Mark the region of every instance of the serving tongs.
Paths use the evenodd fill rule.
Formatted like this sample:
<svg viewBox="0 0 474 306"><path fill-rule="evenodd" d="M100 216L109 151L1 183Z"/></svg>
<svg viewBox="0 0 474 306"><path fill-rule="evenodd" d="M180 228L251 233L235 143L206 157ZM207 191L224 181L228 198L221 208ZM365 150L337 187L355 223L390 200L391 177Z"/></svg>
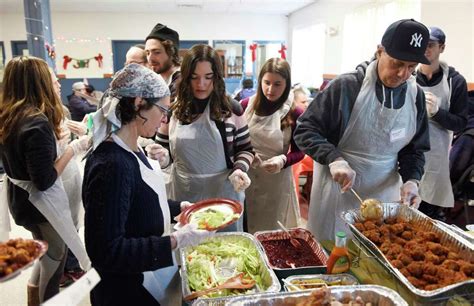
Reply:
<svg viewBox="0 0 474 306"><path fill-rule="evenodd" d="M210 288L194 292L184 297L184 301L188 302L201 296L205 295L214 291L225 289L248 289L252 288L255 284L255 280L249 280L243 279L244 273L240 273L228 279L223 283L215 287Z"/></svg>
<svg viewBox="0 0 474 306"><path fill-rule="evenodd" d="M277 222L281 229L288 234L290 241L291 244L296 248L301 248L302 246L300 242L292 236L288 229L278 220L277 221Z"/></svg>

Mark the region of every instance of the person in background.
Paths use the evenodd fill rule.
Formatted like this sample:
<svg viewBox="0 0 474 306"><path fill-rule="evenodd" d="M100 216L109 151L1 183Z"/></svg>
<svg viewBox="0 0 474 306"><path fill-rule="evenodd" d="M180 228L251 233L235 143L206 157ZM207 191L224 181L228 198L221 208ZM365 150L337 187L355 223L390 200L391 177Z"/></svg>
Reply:
<svg viewBox="0 0 474 306"><path fill-rule="evenodd" d="M467 102L468 98L466 81L463 76L452 67L440 61L440 55L444 52L446 45L446 36L440 28L431 27L429 43L425 55L430 63L421 65L417 71L416 80L425 92L426 104L429 120L429 134L431 146L431 150L425 154L426 161L424 174L420 182L420 195L422 200L419 210L432 218L445 221L446 217L443 208L454 207L454 199L449 169L449 152L454 132L462 130L467 122Z"/></svg>
<svg viewBox="0 0 474 306"><path fill-rule="evenodd" d="M222 63L216 51L208 45L194 45L184 57L181 68L182 78L179 88L176 102L172 106L173 113L169 125L169 142L160 142L165 148L169 148L172 162L170 182L170 197L179 200L186 200L194 202L210 198L229 198L244 204L244 190L251 184L247 173L254 156L247 126L241 106L237 102L226 95L225 86L222 73ZM240 221L228 228L228 230L236 229L242 230L242 223Z"/></svg>
<svg viewBox="0 0 474 306"><path fill-rule="evenodd" d="M132 64L130 63L135 63L143 66L148 67L147 56L147 54L145 50L145 45L143 44L137 44L131 47L130 47L126 54L126 58L125 65Z"/></svg>
<svg viewBox="0 0 474 306"><path fill-rule="evenodd" d="M246 191L248 226L249 233L265 230L272 230L278 228L278 220L288 227L297 227L299 219L299 208L291 169L291 165L303 159L304 155L296 145L293 138L293 132L296 126L296 121L303 111L303 110L293 105L293 98L290 94L291 86L291 72L288 62L279 58L271 58L265 62L260 71L258 79L258 86L256 95L241 101L249 127L251 143L256 153L255 159L249 172L249 176L252 183Z"/></svg>
<svg viewBox="0 0 474 306"><path fill-rule="evenodd" d="M253 80L251 79L244 79L242 82L242 89L236 94L234 98L236 101L240 101L254 95L256 91L255 90L253 87Z"/></svg>
<svg viewBox="0 0 474 306"><path fill-rule="evenodd" d="M294 102L296 106L300 108L304 111L306 110L310 102L310 94L308 90L302 85L301 84L297 84L293 86L292 90Z"/></svg>
<svg viewBox="0 0 474 306"><path fill-rule="evenodd" d="M48 243L47 253L35 264L28 285L28 305L38 305L59 293L59 283L63 270L66 257L66 243L71 247L76 244L82 250L76 253L83 264L88 264L88 258L73 223L67 195L59 178L73 157L85 151L89 143L89 139L81 138L73 141L65 146L61 155L57 148L57 140L61 138L61 123L64 118L61 101L54 88L52 76L45 61L32 56L20 56L12 59L6 66L4 77L4 91L0 106L0 139L2 158L6 173L3 190L8 189L8 198L0 200L0 205L8 205L16 224L22 226L32 233L34 239L43 240Z"/></svg>
<svg viewBox="0 0 474 306"><path fill-rule="evenodd" d="M144 272L175 265L172 254L173 249L194 245L214 233L198 229L194 224L185 225L178 231L171 233L171 219L190 203L168 200L160 168L155 161L147 159L137 142L138 136L147 137L153 135L166 118L169 111L166 106L169 102L169 89L161 77L149 69L137 64L129 64L117 73L111 83L109 93L102 107L94 116L93 151L86 161L83 184L83 201L86 212L85 217L85 234L86 248L94 267L101 277L101 281L91 292L91 305L160 305L143 284Z"/></svg>
<svg viewBox="0 0 474 306"><path fill-rule="evenodd" d="M430 149L428 125L424 92L416 83L416 79L412 74L419 63L430 64L424 54L429 40L429 31L424 25L412 19L403 19L393 23L387 28L377 49L375 59L357 66L356 71L340 75L330 82L326 88L319 93L299 120L295 133L295 140L299 147L316 161L314 170L308 221L308 227L318 240L334 239L336 231L348 231L340 217L342 211L359 208L361 203L348 190L353 187L363 198L376 198L383 202L392 202L401 200L402 204L417 208L421 200L419 196L418 186L424 170L424 153Z"/></svg>
<svg viewBox="0 0 474 306"><path fill-rule="evenodd" d="M77 121L82 121L85 115L92 112L96 111L96 106L88 102L84 95L87 95L86 85L82 82L75 82L72 87L73 93L68 96L68 105L71 115L72 120Z"/></svg>

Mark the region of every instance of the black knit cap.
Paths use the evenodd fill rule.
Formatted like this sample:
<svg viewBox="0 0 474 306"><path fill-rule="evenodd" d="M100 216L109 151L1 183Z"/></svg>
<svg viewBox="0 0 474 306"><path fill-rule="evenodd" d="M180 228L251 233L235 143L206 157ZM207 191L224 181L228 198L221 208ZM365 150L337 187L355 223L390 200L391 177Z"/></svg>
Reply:
<svg viewBox="0 0 474 306"><path fill-rule="evenodd" d="M430 65L430 61L424 56L430 37L429 30L425 25L412 19L402 19L391 24L384 33L381 44L385 47L385 51L392 57L399 60L426 64Z"/></svg>
<svg viewBox="0 0 474 306"><path fill-rule="evenodd" d="M175 31L160 23L158 23L152 30L150 34L146 37L145 42L149 39L157 39L161 41L168 40L172 41L177 50L179 50L179 34Z"/></svg>

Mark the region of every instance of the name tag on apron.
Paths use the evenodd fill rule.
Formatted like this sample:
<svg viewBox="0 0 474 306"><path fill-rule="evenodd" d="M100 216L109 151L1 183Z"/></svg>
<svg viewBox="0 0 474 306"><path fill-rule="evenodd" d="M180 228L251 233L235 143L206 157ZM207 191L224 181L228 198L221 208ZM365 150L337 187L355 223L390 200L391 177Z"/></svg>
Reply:
<svg viewBox="0 0 474 306"><path fill-rule="evenodd" d="M401 139L405 138L406 134L406 130L405 128L401 128L399 129L395 129L390 132L390 142L394 142Z"/></svg>

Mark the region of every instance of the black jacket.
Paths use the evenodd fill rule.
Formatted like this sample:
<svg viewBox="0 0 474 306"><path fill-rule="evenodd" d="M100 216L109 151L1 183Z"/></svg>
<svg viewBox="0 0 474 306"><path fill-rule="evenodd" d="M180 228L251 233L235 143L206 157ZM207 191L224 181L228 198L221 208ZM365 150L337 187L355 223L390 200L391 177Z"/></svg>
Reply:
<svg viewBox="0 0 474 306"><path fill-rule="evenodd" d="M342 155L337 146L344 133L350 118L354 104L361 88L369 62L364 62L357 66L356 71L343 74L334 79L326 88L318 94L308 108L298 120L295 132L295 140L300 149L321 164L327 165ZM399 172L404 182L410 179L420 180L424 172L423 168L425 163L424 152L430 150L428 124L424 94L419 86L416 98L417 117L416 122L416 132L412 140L398 154ZM393 91L393 108L398 109L404 106L407 84L405 83L396 88L389 88L385 87L386 107L391 107L391 97ZM382 83L379 79L375 86L376 94L379 102L383 101Z"/></svg>
<svg viewBox="0 0 474 306"><path fill-rule="evenodd" d="M460 74L453 67L449 67L448 74L448 83L450 86L451 97L449 110L441 109L431 118L446 129L456 132L461 130L467 125L468 109L468 99L467 84L465 78ZM442 69L439 69L439 71L433 74L431 79L429 81L427 78L421 71L417 70L417 82L420 86L427 87L434 87L442 81L443 73Z"/></svg>

